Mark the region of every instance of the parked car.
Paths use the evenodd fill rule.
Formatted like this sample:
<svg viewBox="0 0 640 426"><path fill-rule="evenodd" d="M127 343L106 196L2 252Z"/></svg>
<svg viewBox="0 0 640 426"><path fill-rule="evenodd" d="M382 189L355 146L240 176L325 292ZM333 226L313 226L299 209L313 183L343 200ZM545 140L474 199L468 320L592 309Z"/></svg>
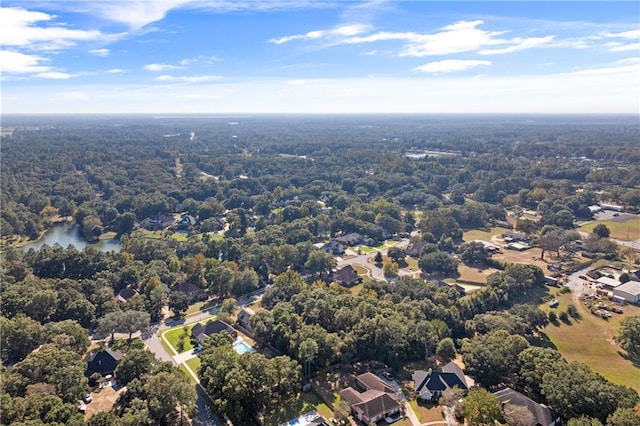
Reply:
<svg viewBox="0 0 640 426"><path fill-rule="evenodd" d="M386 379L390 381L394 380L393 379L393 378L390 373L389 373L385 371L383 373L382 371L382 376Z"/></svg>
<svg viewBox="0 0 640 426"><path fill-rule="evenodd" d="M92 396L90 394L86 394L83 399L83 400L85 403L89 403L92 402Z"/></svg>

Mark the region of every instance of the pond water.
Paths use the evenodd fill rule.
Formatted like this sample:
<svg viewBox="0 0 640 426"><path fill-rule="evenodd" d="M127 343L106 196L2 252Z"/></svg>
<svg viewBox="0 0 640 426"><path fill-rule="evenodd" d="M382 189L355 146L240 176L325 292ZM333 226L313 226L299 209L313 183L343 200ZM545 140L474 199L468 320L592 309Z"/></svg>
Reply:
<svg viewBox="0 0 640 426"><path fill-rule="evenodd" d="M37 251L45 244L52 246L58 244L65 248L70 244L76 247L77 250L82 251L86 246L91 246L100 251L106 252L111 251L119 252L121 247L118 239L101 240L95 243L88 243L81 234L79 226L74 223L67 223L69 224L56 225L45 233L39 240L31 242L19 248L26 251L32 248Z"/></svg>

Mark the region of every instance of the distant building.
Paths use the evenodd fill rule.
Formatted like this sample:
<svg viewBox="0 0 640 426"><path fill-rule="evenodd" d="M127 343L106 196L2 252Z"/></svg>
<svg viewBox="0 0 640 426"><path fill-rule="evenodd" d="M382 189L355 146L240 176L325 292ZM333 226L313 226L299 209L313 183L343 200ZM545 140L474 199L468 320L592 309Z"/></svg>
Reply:
<svg viewBox="0 0 640 426"><path fill-rule="evenodd" d="M351 287L356 284L361 280L357 273L351 265L347 265L342 268L333 272L333 281L343 286L347 287Z"/></svg>
<svg viewBox="0 0 640 426"><path fill-rule="evenodd" d="M531 413L533 417L527 426L554 426L561 423L559 416L543 404L538 403L524 395L510 388L507 387L493 393L498 399L503 410L504 410L505 405L509 404L521 407L526 407Z"/></svg>
<svg viewBox="0 0 640 426"><path fill-rule="evenodd" d="M527 250L532 247L528 245L517 242L511 242L505 245L506 249L519 251L523 251Z"/></svg>
<svg viewBox="0 0 640 426"><path fill-rule="evenodd" d="M528 234L521 232L509 231L504 233L503 234L503 238L505 242L509 242L528 241L529 239L527 235Z"/></svg>
<svg viewBox="0 0 640 426"><path fill-rule="evenodd" d="M136 290L132 288L128 287L123 289L116 295L116 298L117 302L121 303L125 303L133 297L139 294L137 290Z"/></svg>
<svg viewBox="0 0 640 426"><path fill-rule="evenodd" d="M602 276L595 281L599 284L600 284L603 289L611 291L612 290L617 287L621 285L621 283L619 280L605 276Z"/></svg>
<svg viewBox="0 0 640 426"><path fill-rule="evenodd" d="M349 233L342 236L335 238L335 241L344 246L350 247L359 244L363 241L363 236L357 233Z"/></svg>
<svg viewBox="0 0 640 426"><path fill-rule="evenodd" d="M250 320L255 314L255 313L252 309L247 307L243 307L240 311L237 317L238 324L243 327L249 331L252 331L252 328L250 324Z"/></svg>
<svg viewBox="0 0 640 426"><path fill-rule="evenodd" d="M192 328L191 333L193 337L198 344L202 344L205 339L210 336L217 333L226 332L230 335L235 339L238 334L236 330L231 326L224 321L216 320L211 320L204 324L198 323Z"/></svg>
<svg viewBox="0 0 640 426"><path fill-rule="evenodd" d="M463 390L468 389L466 379L461 369L455 363L451 362L444 367L442 372L437 372L430 369L428 371L418 370L413 373L412 377L414 384L414 389L421 399L429 401L436 400L441 396L444 391L457 387Z"/></svg>
<svg viewBox="0 0 640 426"><path fill-rule="evenodd" d="M346 402L350 407L351 411L356 418L366 424L374 423L380 420L399 412L401 405L397 402L398 397L395 391L381 379L372 373L368 372L360 375L356 379L357 387L363 390L361 392L351 387L346 388L339 392L341 400Z"/></svg>
<svg viewBox="0 0 640 426"><path fill-rule="evenodd" d="M623 299L629 303L636 303L640 302L640 282L636 281L629 281L614 288L613 289L613 296L618 297Z"/></svg>
<svg viewBox="0 0 640 426"><path fill-rule="evenodd" d="M174 291L178 291L184 293L191 302L198 300L203 300L207 298L206 294L203 289L197 286L192 283L186 281L177 285L174 289Z"/></svg>
<svg viewBox="0 0 640 426"><path fill-rule="evenodd" d="M600 204L601 209L604 210L619 212L623 212L624 211L624 207L619 205L609 204Z"/></svg>
<svg viewBox="0 0 640 426"><path fill-rule="evenodd" d="M416 258L420 257L422 249L428 244L428 242L423 240L424 241L419 241L411 244L407 247L406 252L407 255L411 257Z"/></svg>

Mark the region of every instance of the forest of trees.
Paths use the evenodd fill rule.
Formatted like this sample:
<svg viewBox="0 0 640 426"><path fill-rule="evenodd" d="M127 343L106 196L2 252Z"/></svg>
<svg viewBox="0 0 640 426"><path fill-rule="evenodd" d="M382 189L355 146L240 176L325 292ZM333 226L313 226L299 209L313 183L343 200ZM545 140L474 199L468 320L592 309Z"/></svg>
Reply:
<svg viewBox="0 0 640 426"><path fill-rule="evenodd" d="M189 305L174 289L187 282L219 302L240 297L269 284L252 324L256 337L283 354L272 359L259 354L237 355L223 338L208 342L202 354L201 380L220 412L237 419L278 406L297 392L301 378L336 363L376 360L394 368L435 355L446 358L461 352L469 373L483 386L510 385L557 410L566 419L588 416L604 422L638 403L637 392L609 382L585 365L567 362L557 351L536 346L536 333L550 321L537 307L518 303L520 294L543 286L544 273L536 266L495 263L480 244L462 242L463 231L485 227L507 218L507 209L535 209L541 221L519 220L516 227L536 236L546 254L572 249L574 220L592 216L588 206L604 200L624 204L629 210L640 209L639 129L633 122L619 117L593 119L587 123L580 117L548 118L530 126L522 117L461 117L438 120L427 117L253 117L230 129L224 117L156 120L142 117L49 117L8 117L2 124L16 127L12 137L2 139L0 234L4 248L0 273L3 424L84 424L73 403L89 389L83 370L89 335L99 338L144 331L161 320L165 305L180 314ZM413 231L426 243L417 262L423 272L437 276L456 276L459 263L497 268L482 289L468 296L425 280L394 276L406 253L390 249L384 272L393 282L368 281L357 296L327 279L336 262L331 255L313 245L355 231L375 243ZM128 351L119 373L128 384L116 411L95 416L87 424L174 424L194 412L195 395L185 375L139 348ZM71 217L89 242L110 231L120 238L121 252L102 252L91 246L84 250L56 245L28 251L13 247L18 240L35 239L61 217ZM135 230L149 217L188 213L199 220L184 239L152 239ZM596 252L617 254L603 228L583 243ZM637 323L628 321L618 339L630 354L635 348ZM452 154L411 159L403 154L428 149ZM114 297L124 288L136 291L124 304Z"/></svg>

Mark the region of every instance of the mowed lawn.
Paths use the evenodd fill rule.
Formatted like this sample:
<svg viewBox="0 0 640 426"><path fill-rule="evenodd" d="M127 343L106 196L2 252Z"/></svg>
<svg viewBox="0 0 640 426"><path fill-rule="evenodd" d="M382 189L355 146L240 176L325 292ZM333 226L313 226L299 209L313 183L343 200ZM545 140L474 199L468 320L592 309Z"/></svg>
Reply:
<svg viewBox="0 0 640 426"><path fill-rule="evenodd" d="M571 318L571 326L559 321L559 325L549 324L543 331L566 359L570 361L577 361L587 364L595 371L615 383L628 386L640 391L640 369L634 366L619 353L619 348L613 339L619 327L620 320L626 316L640 315L640 308L632 306L623 306L624 314L613 314L612 318L607 321L591 314L581 302L575 304L581 316L579 320ZM571 300L571 294L557 295L560 304L556 309L557 313L565 311ZM546 303L540 307L546 311L551 310Z"/></svg>
<svg viewBox="0 0 640 426"><path fill-rule="evenodd" d="M167 346L165 340L166 339L171 347L171 349L167 348L167 349L170 354L177 353L182 353L193 349L193 345L192 345L189 337L194 324L192 324L187 326L186 336L185 336L183 341L184 343L182 350L179 350L178 346L178 342L185 333L183 326L176 327L168 330L164 332L161 339L161 343L166 347Z"/></svg>
<svg viewBox="0 0 640 426"><path fill-rule="evenodd" d="M586 232L592 232L593 228L598 224L605 224L611 233L610 237L621 240L630 241L640 239L640 218L631 216L628 220L624 221L614 220L607 220L591 222L581 227L580 230Z"/></svg>
<svg viewBox="0 0 640 426"><path fill-rule="evenodd" d="M494 236L500 236L504 233L510 230L502 227L493 227L488 231L476 229L468 231L463 234L463 240L466 242L477 240L481 240L491 242L491 238Z"/></svg>

